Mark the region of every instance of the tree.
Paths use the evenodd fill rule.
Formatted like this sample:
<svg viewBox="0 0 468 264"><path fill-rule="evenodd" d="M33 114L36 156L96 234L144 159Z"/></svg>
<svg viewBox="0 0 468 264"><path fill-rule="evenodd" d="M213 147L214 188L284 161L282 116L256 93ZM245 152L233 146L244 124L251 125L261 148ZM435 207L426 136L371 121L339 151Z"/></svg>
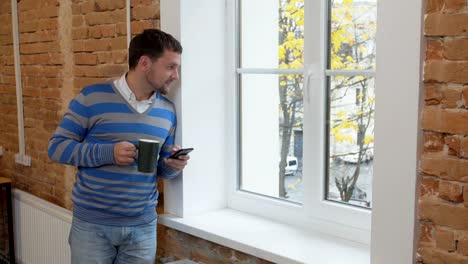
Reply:
<svg viewBox="0 0 468 264"><path fill-rule="evenodd" d="M280 140L281 144L279 170L279 197L288 197L284 185L285 170L287 163L287 159L293 128L298 127L302 127L302 121L300 117L302 113L302 108L303 90L302 83L303 79L302 75L296 74L279 74L280 124ZM303 0L280 0L279 19L279 64L281 69L299 69L303 67L304 28L304 4Z"/></svg>
<svg viewBox="0 0 468 264"><path fill-rule="evenodd" d="M330 91L330 105L337 110L336 115L332 113L330 129L332 142L339 144L347 141L357 147L346 153L333 154L330 159L346 156L353 156L356 164L353 170L337 170L334 179L342 201L349 202L355 190L356 183L360 174L361 164L363 160L373 147L373 142L374 96L370 78L361 76L354 76L350 77L337 77L330 81L332 87ZM330 67L334 70L352 70L375 69L375 25L373 17L375 13L375 5L364 2L353 2L353 0L331 0L331 27ZM350 94L354 94L354 102L350 104L344 98ZM355 131L355 137L349 132Z"/></svg>

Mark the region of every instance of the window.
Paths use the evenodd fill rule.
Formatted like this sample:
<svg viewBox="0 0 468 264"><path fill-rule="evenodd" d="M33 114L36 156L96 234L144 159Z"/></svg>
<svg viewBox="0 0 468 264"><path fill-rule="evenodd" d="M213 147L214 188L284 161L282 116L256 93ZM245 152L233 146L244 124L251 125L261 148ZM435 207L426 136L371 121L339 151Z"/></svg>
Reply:
<svg viewBox="0 0 468 264"><path fill-rule="evenodd" d="M304 10L304 3L300 1L240 1L240 26L238 68L239 77L240 139L241 166L240 186L241 190L302 203L302 151L303 145L302 138L304 109L303 104L303 92ZM258 9L265 11L265 15L259 15ZM291 162L298 162L297 166L292 167Z"/></svg>
<svg viewBox="0 0 468 264"><path fill-rule="evenodd" d="M305 112L303 147L304 159L308 160L303 169L309 171L312 176L304 178L302 204L275 199L237 190L238 183L234 182L238 160L236 152L236 128L235 86L236 72L234 60L235 46L235 0L185 1L172 1L161 1L161 28L183 40L184 49L180 83L173 99L177 108L179 125L176 138L182 146L195 147L190 163L186 168L182 177L164 183L164 204L166 215L159 216L162 224L174 223L170 227L207 239L217 238L217 243L241 250L247 247L226 234L236 232L219 227L219 231L202 236L204 230L209 229L198 218L204 215L221 223L225 218L217 218L212 215L225 209L246 212L289 225L298 226L300 230L315 230L369 244L370 210L325 200L324 174L315 176L312 168L326 169L317 153L325 153L325 131L309 129L308 124L317 120L325 124L326 113L307 109L325 109L325 99L312 106L307 101L317 97L326 98L325 88L305 90L304 104ZM376 75L376 110L379 119L375 124L376 142L373 186L372 223L372 262L384 263L390 259L395 263L409 263L414 260L414 229L417 181L418 141L422 137L419 123L423 60L420 55L422 51L424 10L422 1L378 0L378 47ZM327 65L317 54L326 54L325 24L327 12L321 1L306 1L305 6L305 59ZM325 83L324 74L310 79L311 87L321 87L314 82ZM253 245L249 254L265 256L263 251L257 245ZM324 70L306 63L304 72ZM200 41L200 28L206 32L204 41ZM397 94L405 94L399 99L397 108L394 103ZM265 8L260 8L256 15L265 15ZM322 148L320 152L312 152L318 147ZM271 248L271 243L265 243L261 244ZM181 82L184 89L178 89ZM239 236L244 237L242 229Z"/></svg>
<svg viewBox="0 0 468 264"><path fill-rule="evenodd" d="M326 79L327 101L327 122L328 146L326 198L330 200L370 208L371 206L373 164L374 118L375 99L374 90L375 58L376 8L376 0L331 0L329 6L329 21L327 38L328 42Z"/></svg>
<svg viewBox="0 0 468 264"><path fill-rule="evenodd" d="M286 214L292 219L293 224L304 225L313 217L321 221L359 229L364 232L369 230L372 189L374 105L375 100L374 91L376 13L376 0L339 0L319 1L297 0L270 0L248 1L237 0L236 66L238 109L238 143L239 163L237 191L231 198L231 206L237 209L259 213L271 217L271 207L278 206L280 220L288 222ZM254 206L253 200L263 204L270 209Z"/></svg>

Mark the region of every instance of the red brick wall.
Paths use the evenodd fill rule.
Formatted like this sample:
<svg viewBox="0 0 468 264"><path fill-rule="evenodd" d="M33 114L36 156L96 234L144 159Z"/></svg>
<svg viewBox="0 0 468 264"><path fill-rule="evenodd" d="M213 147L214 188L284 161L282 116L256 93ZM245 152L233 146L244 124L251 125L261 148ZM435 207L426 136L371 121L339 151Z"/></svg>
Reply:
<svg viewBox="0 0 468 264"><path fill-rule="evenodd" d="M48 141L66 109L71 98L79 92L85 85L116 77L126 71L126 50L127 46L126 31L126 17L125 0L20 0L18 6L20 52L23 92L25 135L26 154L32 158L32 167L27 167L14 163L14 155L18 153L17 114L11 19L11 8L10 1L1 1L0 8L1 33L0 46L0 113L1 131L0 144L4 150L4 154L0 159L0 174L13 179L14 186L65 208L71 209L70 193L75 171L72 167L51 163L47 156ZM159 0L133 0L132 5L132 34L140 33L144 28L159 28Z"/></svg>
<svg viewBox="0 0 468 264"><path fill-rule="evenodd" d="M0 4L0 125L0 146L2 146L4 151L17 149L18 142L17 139L17 115L14 71L12 30L11 23L12 19L11 14L11 5L10 1L1 1ZM6 201L5 191L0 190L0 263L4 257L8 255L8 241L7 224ZM12 170L14 161L11 157L0 157L0 170Z"/></svg>
<svg viewBox="0 0 468 264"><path fill-rule="evenodd" d="M468 7L465 0L427 0L427 6L425 22L426 54L424 70L425 98L421 122L424 135L423 152L420 161L420 169L421 177L419 207L419 218L420 236L418 253L418 262L423 263L468 263L468 83Z"/></svg>
<svg viewBox="0 0 468 264"><path fill-rule="evenodd" d="M18 151L17 118L16 95L14 69L12 28L11 5L10 1L1 1L0 4L0 114L0 143L3 148L3 151L7 153L0 157L0 173L11 178L14 168L14 156L8 153L16 153Z"/></svg>
<svg viewBox="0 0 468 264"><path fill-rule="evenodd" d="M185 233L159 225L158 228L158 256L168 260L175 259L190 259L199 263L210 264L232 263L245 264L270 264L271 262L257 258L235 250L219 245Z"/></svg>

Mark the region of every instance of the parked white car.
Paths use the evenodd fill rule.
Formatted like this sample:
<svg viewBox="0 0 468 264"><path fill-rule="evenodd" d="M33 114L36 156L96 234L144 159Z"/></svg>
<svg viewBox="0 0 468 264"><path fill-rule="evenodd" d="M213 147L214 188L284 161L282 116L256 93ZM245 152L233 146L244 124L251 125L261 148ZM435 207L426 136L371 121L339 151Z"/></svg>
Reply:
<svg viewBox="0 0 468 264"><path fill-rule="evenodd" d="M285 170L285 175L295 175L298 169L298 161L296 157L292 156L287 156L287 160Z"/></svg>

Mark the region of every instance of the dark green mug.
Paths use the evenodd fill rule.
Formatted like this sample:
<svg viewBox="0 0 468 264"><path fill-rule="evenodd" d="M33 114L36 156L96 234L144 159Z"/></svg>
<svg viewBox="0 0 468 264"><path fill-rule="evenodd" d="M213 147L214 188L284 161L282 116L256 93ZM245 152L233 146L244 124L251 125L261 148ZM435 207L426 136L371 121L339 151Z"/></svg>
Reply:
<svg viewBox="0 0 468 264"><path fill-rule="evenodd" d="M159 150L160 142L156 140L140 139L138 147L138 171L146 173L150 173L154 172L157 162Z"/></svg>

